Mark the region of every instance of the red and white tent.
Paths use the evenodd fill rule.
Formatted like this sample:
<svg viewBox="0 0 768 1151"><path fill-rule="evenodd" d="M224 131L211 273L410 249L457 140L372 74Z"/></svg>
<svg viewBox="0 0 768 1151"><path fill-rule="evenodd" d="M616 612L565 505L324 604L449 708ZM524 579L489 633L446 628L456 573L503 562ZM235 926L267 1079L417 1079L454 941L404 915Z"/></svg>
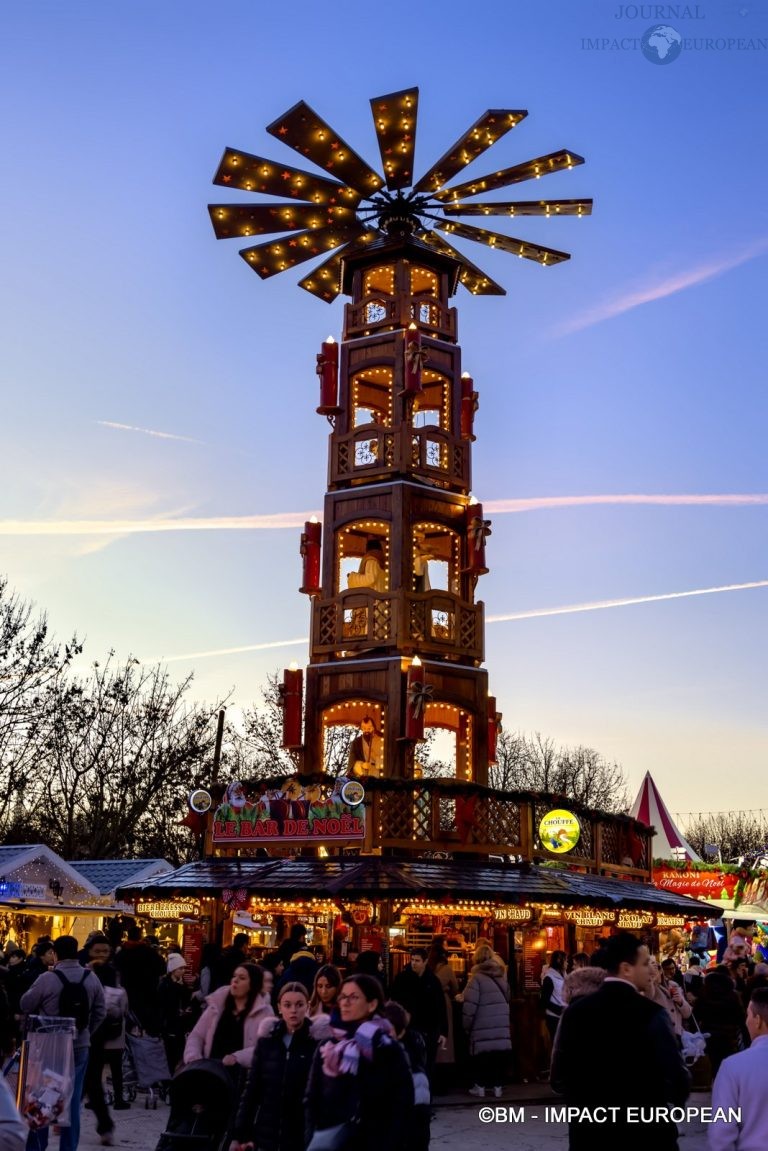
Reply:
<svg viewBox="0 0 768 1151"><path fill-rule="evenodd" d="M656 829L652 844L652 858L701 862L700 858L683 836L674 822L650 774L646 773L635 801L629 813L631 817Z"/></svg>

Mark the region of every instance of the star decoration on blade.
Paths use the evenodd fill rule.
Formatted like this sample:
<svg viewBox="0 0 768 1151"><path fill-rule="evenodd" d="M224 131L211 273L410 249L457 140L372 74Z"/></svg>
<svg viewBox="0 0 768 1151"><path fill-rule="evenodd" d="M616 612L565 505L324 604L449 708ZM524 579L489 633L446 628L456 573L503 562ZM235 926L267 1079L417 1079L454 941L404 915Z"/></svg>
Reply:
<svg viewBox="0 0 768 1151"><path fill-rule="evenodd" d="M466 239L548 266L570 259L566 252L459 221L456 217L590 216L592 199L474 201L477 196L581 165L584 158L565 148L450 187L448 183L527 116L525 110L489 109L415 182L413 176L418 99L418 87L374 98L370 102L384 175L380 175L303 100L267 127L269 133L323 171L321 175L227 147L213 181L216 185L284 198L283 202L266 204L213 204L208 207L217 239L269 236L277 237L240 250L240 255L264 280L321 254L331 253L299 286L330 303L340 292L343 257L393 235L410 236L460 262L459 280L472 294L503 295L506 291L443 237ZM279 233L292 233L287 241Z"/></svg>

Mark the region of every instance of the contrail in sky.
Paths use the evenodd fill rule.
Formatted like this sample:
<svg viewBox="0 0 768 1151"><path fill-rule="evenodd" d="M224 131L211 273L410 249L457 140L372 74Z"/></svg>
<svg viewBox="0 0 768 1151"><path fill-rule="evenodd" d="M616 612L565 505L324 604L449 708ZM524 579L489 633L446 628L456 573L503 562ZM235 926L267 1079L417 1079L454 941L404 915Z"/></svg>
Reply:
<svg viewBox="0 0 768 1151"><path fill-rule="evenodd" d="M768 579L746 583L720 586L647 596L616 599L544 609L536 609L519 612L485 617L487 623L494 623L599 610L618 607L726 592L768 587Z"/></svg>
<svg viewBox="0 0 768 1151"><path fill-rule="evenodd" d="M204 441L186 436L154 430L112 421L100 420L96 420L96 424L110 429L133 432L161 439L190 443L200 445L204 445Z"/></svg>
<svg viewBox="0 0 768 1151"><path fill-rule="evenodd" d="M241 531L293 529L302 526L313 514L321 519L322 511L286 512L260 515L199 517L184 516L137 519L95 519L42 521L30 520L0 520L0 535L24 536L118 535L180 531ZM562 508L604 505L746 507L768 505L768 493L741 494L608 494L581 496L560 496L489 500L483 503L484 510L492 515Z"/></svg>
<svg viewBox="0 0 768 1151"><path fill-rule="evenodd" d="M598 601L552 608L536 609L506 614L486 616L487 624L600 610L611 608L720 593L768 587L768 580L757 581L654 595ZM183 654L142 660L143 663L169 663L267 650L307 644L307 636L301 638Z"/></svg>
<svg viewBox="0 0 768 1151"><path fill-rule="evenodd" d="M753 244L736 252L672 275L655 283L636 288L619 297L597 305L555 328L555 334L561 336L573 333L624 313L644 304L661 299L716 277L765 253L768 249L768 237L762 237Z"/></svg>

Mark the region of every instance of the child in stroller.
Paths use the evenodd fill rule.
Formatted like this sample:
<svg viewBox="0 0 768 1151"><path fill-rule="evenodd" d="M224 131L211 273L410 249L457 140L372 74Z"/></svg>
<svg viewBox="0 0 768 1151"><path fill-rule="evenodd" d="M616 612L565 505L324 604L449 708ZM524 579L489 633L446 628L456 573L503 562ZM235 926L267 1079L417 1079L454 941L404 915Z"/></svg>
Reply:
<svg viewBox="0 0 768 1151"><path fill-rule="evenodd" d="M237 1083L232 1071L216 1059L203 1059L181 1068L171 1081L168 1092L171 1110L168 1124L157 1145L156 1151L220 1151L228 1145L228 1128L237 1103Z"/></svg>

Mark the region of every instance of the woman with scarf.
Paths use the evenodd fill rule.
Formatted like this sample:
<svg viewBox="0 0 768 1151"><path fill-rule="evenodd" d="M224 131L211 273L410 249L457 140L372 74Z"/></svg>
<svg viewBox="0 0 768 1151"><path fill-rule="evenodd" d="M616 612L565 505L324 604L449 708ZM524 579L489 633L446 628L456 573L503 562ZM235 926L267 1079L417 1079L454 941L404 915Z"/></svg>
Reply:
<svg viewBox="0 0 768 1151"><path fill-rule="evenodd" d="M300 1104L305 1092L316 1044L310 1033L307 992L302 983L292 982L283 985L278 994L278 1019L262 1019L250 1069L239 1103L229 1151L304 1151L304 1118Z"/></svg>
<svg viewBox="0 0 768 1151"><path fill-rule="evenodd" d="M316 1018L311 1032L318 1041L305 1099L308 1151L389 1151L403 1145L413 1117L414 1093L412 1076L406 1057L389 1023L381 1014L384 996L380 983L372 976L355 973L344 980L337 999L338 1013Z"/></svg>
<svg viewBox="0 0 768 1151"><path fill-rule="evenodd" d="M220 1059L225 1066L232 1067L236 1065L247 1068L252 1062L260 1020L274 1015L271 1004L263 994L263 971L257 964L244 963L236 967L228 985L218 988L207 997L205 1010L188 1037L184 1049L184 1065L203 1059Z"/></svg>

